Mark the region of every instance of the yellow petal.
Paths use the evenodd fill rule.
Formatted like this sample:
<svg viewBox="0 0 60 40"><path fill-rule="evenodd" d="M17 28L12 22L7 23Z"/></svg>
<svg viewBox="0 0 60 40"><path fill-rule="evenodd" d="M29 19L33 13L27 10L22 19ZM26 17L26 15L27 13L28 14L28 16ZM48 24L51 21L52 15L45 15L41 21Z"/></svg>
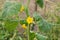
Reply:
<svg viewBox="0 0 60 40"><path fill-rule="evenodd" d="M33 23L33 18L29 17L28 17L26 21L27 21L28 24Z"/></svg>
<svg viewBox="0 0 60 40"><path fill-rule="evenodd" d="M23 23L22 28L26 29L27 28L25 24L24 25Z"/></svg>

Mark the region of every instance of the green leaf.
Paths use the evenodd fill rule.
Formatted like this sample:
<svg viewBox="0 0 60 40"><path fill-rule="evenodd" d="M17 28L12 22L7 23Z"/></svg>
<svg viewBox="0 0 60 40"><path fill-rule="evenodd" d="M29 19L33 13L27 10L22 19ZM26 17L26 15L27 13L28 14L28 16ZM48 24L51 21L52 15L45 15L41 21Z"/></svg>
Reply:
<svg viewBox="0 0 60 40"><path fill-rule="evenodd" d="M43 35L36 33L36 36L37 40L47 40L47 37Z"/></svg>
<svg viewBox="0 0 60 40"><path fill-rule="evenodd" d="M37 24L39 28L39 30L46 33L46 32L51 31L49 30L53 27L51 27L52 25L45 21L42 16L37 13L34 13L33 16L35 20L35 21Z"/></svg>
<svg viewBox="0 0 60 40"><path fill-rule="evenodd" d="M43 0L36 0L36 2L42 9L44 4Z"/></svg>
<svg viewBox="0 0 60 40"><path fill-rule="evenodd" d="M48 23L44 21L41 21L37 22L37 23L40 31L47 32L51 30L51 25Z"/></svg>
<svg viewBox="0 0 60 40"><path fill-rule="evenodd" d="M14 31L16 28L18 24L18 22L14 21L7 20L6 22L5 20L5 26L6 30L8 30L10 32Z"/></svg>
<svg viewBox="0 0 60 40"><path fill-rule="evenodd" d="M40 16L36 11L33 15L35 21L39 21L43 19L40 17Z"/></svg>
<svg viewBox="0 0 60 40"><path fill-rule="evenodd" d="M6 17L11 16L18 14L19 10L20 12L21 4L16 2L11 3L13 2L6 2L4 6L3 11L2 17Z"/></svg>
<svg viewBox="0 0 60 40"><path fill-rule="evenodd" d="M24 10L26 14L27 18L29 15L29 11L27 6L25 6L25 10Z"/></svg>
<svg viewBox="0 0 60 40"><path fill-rule="evenodd" d="M29 24L25 21L27 20L20 20L20 24L23 25L23 24L27 25Z"/></svg>
<svg viewBox="0 0 60 40"><path fill-rule="evenodd" d="M35 33L31 31L30 34L30 40L34 40L35 36Z"/></svg>

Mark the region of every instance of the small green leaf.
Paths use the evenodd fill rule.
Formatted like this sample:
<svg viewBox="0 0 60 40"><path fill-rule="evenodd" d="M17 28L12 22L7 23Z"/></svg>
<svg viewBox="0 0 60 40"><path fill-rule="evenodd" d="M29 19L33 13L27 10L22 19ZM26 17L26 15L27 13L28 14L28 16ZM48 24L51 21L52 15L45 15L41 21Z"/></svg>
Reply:
<svg viewBox="0 0 60 40"><path fill-rule="evenodd" d="M25 21L27 20L20 20L20 24L23 25L23 24L27 25L29 24Z"/></svg>
<svg viewBox="0 0 60 40"><path fill-rule="evenodd" d="M29 11L27 6L25 6L25 10L24 10L26 14L27 18L29 15Z"/></svg>
<svg viewBox="0 0 60 40"><path fill-rule="evenodd" d="M44 4L43 0L36 0L36 2L42 9Z"/></svg>
<svg viewBox="0 0 60 40"><path fill-rule="evenodd" d="M35 36L35 33L31 31L30 34L30 40L34 40Z"/></svg>

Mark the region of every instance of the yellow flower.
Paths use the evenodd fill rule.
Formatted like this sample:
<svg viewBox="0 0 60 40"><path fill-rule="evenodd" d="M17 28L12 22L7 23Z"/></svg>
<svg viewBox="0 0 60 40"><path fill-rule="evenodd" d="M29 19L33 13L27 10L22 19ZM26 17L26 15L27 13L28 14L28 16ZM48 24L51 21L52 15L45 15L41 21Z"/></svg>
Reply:
<svg viewBox="0 0 60 40"><path fill-rule="evenodd" d="M22 28L26 29L28 27L24 24L23 23Z"/></svg>
<svg viewBox="0 0 60 40"><path fill-rule="evenodd" d="M24 10L24 6L21 6L20 12L23 12Z"/></svg>
<svg viewBox="0 0 60 40"><path fill-rule="evenodd" d="M27 21L28 24L33 23L33 18L32 18L29 16L26 21Z"/></svg>

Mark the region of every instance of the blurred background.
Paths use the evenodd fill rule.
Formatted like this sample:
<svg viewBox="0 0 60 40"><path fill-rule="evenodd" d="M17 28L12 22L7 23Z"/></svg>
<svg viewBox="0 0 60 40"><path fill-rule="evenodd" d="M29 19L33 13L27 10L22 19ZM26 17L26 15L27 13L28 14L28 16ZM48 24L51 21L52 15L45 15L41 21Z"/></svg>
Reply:
<svg viewBox="0 0 60 40"><path fill-rule="evenodd" d="M60 40L60 0L44 0L44 8L42 10L37 4L36 6L35 0L30 0L29 8L31 17L35 11L39 12L40 16L41 14L43 18L49 23L53 24L54 25L52 29L48 32L46 33L42 33L48 35L50 39L47 40ZM0 0L0 14L1 16L1 12L3 8L4 4L6 1L7 0ZM23 4L26 5L27 4L27 0L22 1ZM20 2L22 0L9 0L11 1L15 1ZM36 30L37 27L36 26L34 30ZM22 17L23 19L25 16ZM23 15L22 13L21 17L22 16ZM20 30L22 30L21 28Z"/></svg>

